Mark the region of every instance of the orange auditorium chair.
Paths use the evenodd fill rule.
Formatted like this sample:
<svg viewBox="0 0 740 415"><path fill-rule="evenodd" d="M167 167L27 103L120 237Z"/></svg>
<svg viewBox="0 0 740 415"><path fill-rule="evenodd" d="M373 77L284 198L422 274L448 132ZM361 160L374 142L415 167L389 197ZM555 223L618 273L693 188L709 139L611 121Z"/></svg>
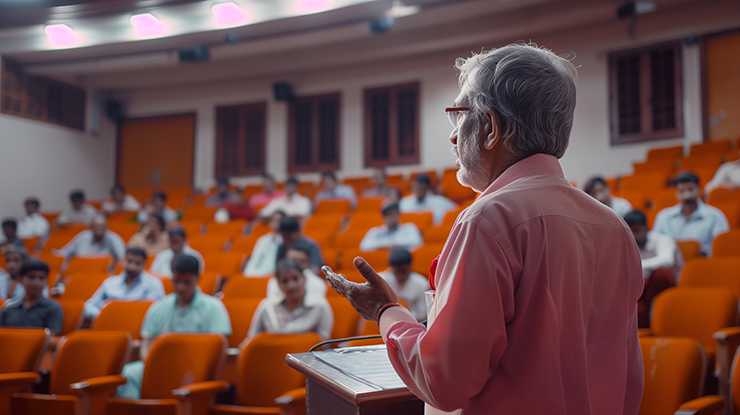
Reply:
<svg viewBox="0 0 740 415"><path fill-rule="evenodd" d="M233 239L230 247L229 252L233 254L233 253L244 254L251 257L251 254L257 241L261 235L248 235L250 236L242 237L237 239Z"/></svg>
<svg viewBox="0 0 740 415"><path fill-rule="evenodd" d="M686 264L681 273L680 286L693 287L722 287L730 290L740 299L740 257L734 258L733 257L725 258L719 258L714 258L691 261Z"/></svg>
<svg viewBox="0 0 740 415"><path fill-rule="evenodd" d="M81 273L87 274L98 273L106 273L110 265L112 258L108 256L98 257L84 257L76 256L71 258L67 264L64 274L66 276Z"/></svg>
<svg viewBox="0 0 740 415"><path fill-rule="evenodd" d="M49 254L43 254L43 253L37 256L40 260L44 262L53 270L60 270L65 258L61 256L56 256ZM51 274L49 276L51 279Z"/></svg>
<svg viewBox="0 0 740 415"><path fill-rule="evenodd" d="M30 385L38 379L37 368L41 357L48 346L51 332L47 329L27 328L0 328L0 356L4 356L0 361L0 413L6 414L10 413L10 403L13 394L28 391Z"/></svg>
<svg viewBox="0 0 740 415"><path fill-rule="evenodd" d="M699 169L711 169L716 170L723 162L723 154L702 154L704 155L691 156L687 158L681 159L678 170L683 171L693 171Z"/></svg>
<svg viewBox="0 0 740 415"><path fill-rule="evenodd" d="M215 253L213 252L204 254L204 258L206 266L205 271L227 276L240 274L243 269L245 254L239 251L234 251L233 245L229 253Z"/></svg>
<svg viewBox="0 0 740 415"><path fill-rule="evenodd" d="M223 235L232 238L237 238L242 235L247 224L247 221L243 219L237 219L221 224L220 223L212 222L208 223L205 231L205 235Z"/></svg>
<svg viewBox="0 0 740 415"><path fill-rule="evenodd" d="M109 276L105 273L78 273L65 278L65 289L63 294L58 298L63 299L75 299L85 301L92 297L95 292L100 286Z"/></svg>
<svg viewBox="0 0 740 415"><path fill-rule="evenodd" d="M117 234L126 242L135 234L139 231L140 226L137 222L123 221L120 220L112 221L109 218L109 230Z"/></svg>
<svg viewBox="0 0 740 415"><path fill-rule="evenodd" d="M179 222L179 226L185 230L186 234L189 238L197 236L202 234L202 230L204 227L204 222L197 220L184 220Z"/></svg>
<svg viewBox="0 0 740 415"><path fill-rule="evenodd" d="M314 215L319 214L323 214L344 215L349 214L351 210L350 205L350 201L343 199L326 199L322 200L315 206Z"/></svg>
<svg viewBox="0 0 740 415"><path fill-rule="evenodd" d="M37 414L72 415L84 414L95 415L105 415L106 400L115 393L115 388L127 381L119 374L129 352L130 337L127 333L120 331L96 331L86 330L72 333L59 343L51 372L49 394L15 394L11 402L11 414L33 415Z"/></svg>
<svg viewBox="0 0 740 415"><path fill-rule="evenodd" d="M715 207L723 212L728 221L730 228L735 229L740 227L740 203L736 202L725 202L723 203L717 203L713 206Z"/></svg>
<svg viewBox="0 0 740 415"><path fill-rule="evenodd" d="M172 281L172 279L167 277L159 277L163 284L165 295L168 295L174 292L174 287Z"/></svg>
<svg viewBox="0 0 740 415"><path fill-rule="evenodd" d="M354 178L346 178L342 180L343 184L351 186L355 191L358 196L365 190L371 186L371 181L369 177L356 177Z"/></svg>
<svg viewBox="0 0 740 415"><path fill-rule="evenodd" d="M141 386L141 399L109 398L107 406L107 415L152 414L207 415L215 395L228 389L228 382L217 380L223 363L227 340L221 334L195 334L171 333L161 335L155 338L146 361Z"/></svg>
<svg viewBox="0 0 740 415"><path fill-rule="evenodd" d="M427 277L429 276L431 263L442 252L444 245L442 244L436 244L434 245L426 245L418 248L412 252L412 262L411 267L412 271Z"/></svg>
<svg viewBox="0 0 740 415"><path fill-rule="evenodd" d="M402 193L406 193L409 189L408 184L404 179L403 174L397 174L393 175L386 175L386 185L389 187L395 187L400 189Z"/></svg>
<svg viewBox="0 0 740 415"><path fill-rule="evenodd" d="M363 212L380 213L384 198L380 197L360 197L357 206L355 210L355 215L359 212Z"/></svg>
<svg viewBox="0 0 740 415"><path fill-rule="evenodd" d="M83 315L84 307L84 301L77 299L60 299L57 300L62 307L63 313L63 317L62 332L57 334L62 336L70 334L80 328L83 322L84 314Z"/></svg>
<svg viewBox="0 0 740 415"><path fill-rule="evenodd" d="M24 246L29 253L31 253L35 252L37 247L38 247L40 239L39 237L34 237L30 238L22 239Z"/></svg>
<svg viewBox="0 0 740 415"><path fill-rule="evenodd" d="M229 348L235 348L239 346L242 341L246 338L252 318L258 306L262 300L257 298L224 298L222 301L231 319L232 330L232 334L227 337Z"/></svg>
<svg viewBox="0 0 740 415"><path fill-rule="evenodd" d="M721 187L713 190L708 196L707 203L711 205L718 203L725 203L729 202L740 203L740 189L734 191L727 188Z"/></svg>
<svg viewBox="0 0 740 415"><path fill-rule="evenodd" d="M361 242L366 234L368 230L364 229L349 229L345 231L336 235L334 239L334 246L341 252L348 249L354 249L359 247Z"/></svg>
<svg viewBox="0 0 740 415"><path fill-rule="evenodd" d="M647 161L663 160L667 159L672 160L676 160L682 158L684 153L684 149L683 146L675 146L671 147L650 149L647 154Z"/></svg>
<svg viewBox="0 0 740 415"><path fill-rule="evenodd" d="M198 279L198 285L202 292L209 295L213 295L220 284L222 279L221 275L219 273L206 271L201 274Z"/></svg>
<svg viewBox="0 0 740 415"><path fill-rule="evenodd" d="M238 362L238 379L236 385L236 405L217 405L212 408L210 415L260 414L281 414L280 408L276 402L284 394L289 393L295 399L305 402L305 376L287 366L285 360L287 354L307 352L314 345L323 340L315 333L297 334L271 334L263 333L251 339L242 350Z"/></svg>
<svg viewBox="0 0 740 415"><path fill-rule="evenodd" d="M445 197L459 203L463 201L471 199L475 197L475 191L470 188L466 187L459 183L457 179L454 177L451 179L447 179L443 178L441 185Z"/></svg>
<svg viewBox="0 0 740 415"><path fill-rule="evenodd" d="M362 318L360 314L353 308L349 301L342 297L330 296L327 299L332 309L334 317L334 324L332 332L332 339L337 339L357 336L359 329L359 325Z"/></svg>
<svg viewBox="0 0 740 415"><path fill-rule="evenodd" d="M363 236L370 229L384 224L382 215L380 210L373 212L368 211L356 212L351 216L349 224L347 227L346 231L359 231L363 232Z"/></svg>
<svg viewBox="0 0 740 415"><path fill-rule="evenodd" d="M342 252L338 270L339 268L342 272L347 271L352 272L356 270L353 264L354 258L359 256L365 259L376 271L381 272L388 268L388 259L389 249L381 249L374 251L367 251L369 252L362 251L357 248L352 249L345 250Z"/></svg>
<svg viewBox="0 0 740 415"><path fill-rule="evenodd" d="M258 237L267 234L271 232L271 230L268 223L264 222L252 222L251 227L249 230L249 235Z"/></svg>
<svg viewBox="0 0 740 415"><path fill-rule="evenodd" d="M736 257L740 258L740 229L734 229L726 233L718 235L715 239L712 246L712 252L713 258L732 257Z"/></svg>
<svg viewBox="0 0 740 415"><path fill-rule="evenodd" d="M414 223L417 227L422 233L424 232L433 225L433 214L430 212L417 212L413 213L400 213L400 223Z"/></svg>
<svg viewBox="0 0 740 415"><path fill-rule="evenodd" d="M380 335L379 327L378 327L377 323L365 320L362 320L362 324L363 326L358 336L363 336ZM350 347L364 346L375 345L380 345L384 344L383 338L374 338L376 339L353 340L348 342L347 346Z"/></svg>
<svg viewBox="0 0 740 415"><path fill-rule="evenodd" d="M701 246L697 241L689 240L685 241L677 241L677 244L686 262L695 259L700 258Z"/></svg>
<svg viewBox="0 0 740 415"><path fill-rule="evenodd" d="M181 220L194 221L199 221L202 223L211 222L215 213L218 208L217 207L197 206L192 206L186 209L185 209Z"/></svg>
<svg viewBox="0 0 740 415"><path fill-rule="evenodd" d="M71 226L68 228L58 228L53 230L43 245L41 252L45 254L51 253L52 251L61 249L65 246L80 232L86 229L85 227Z"/></svg>
<svg viewBox="0 0 740 415"><path fill-rule="evenodd" d="M111 301L104 306L92 326L92 330L111 330L124 331L128 333L132 340L137 341L141 340L140 332L142 324L148 310L154 301Z"/></svg>
<svg viewBox="0 0 740 415"><path fill-rule="evenodd" d="M215 253L224 252L224 250L228 237L224 235L197 235L189 238L189 246L203 255L207 253Z"/></svg>
<svg viewBox="0 0 740 415"><path fill-rule="evenodd" d="M638 415L666 415L679 414L712 415L720 411L724 404L724 399L717 397L701 397L704 384L704 379L707 372L707 357L701 345L695 339L682 337L641 337L640 344L643 359L644 381L644 387L643 396Z"/></svg>
<svg viewBox="0 0 740 415"><path fill-rule="evenodd" d="M657 191L666 187L667 183L667 175L663 173L658 173L654 172L652 173L636 174L629 176L622 177L620 187L621 195L632 192L640 192L649 193Z"/></svg>
<svg viewBox="0 0 740 415"><path fill-rule="evenodd" d="M643 163L634 163L633 168L634 174L659 173L663 174L667 176L671 174L675 169L677 164L675 160L671 159L661 160L647 161Z"/></svg>
<svg viewBox="0 0 740 415"><path fill-rule="evenodd" d="M224 299L241 298L241 299L250 298L260 299L265 298L268 283L271 277L254 277L232 276L227 282L223 291Z"/></svg>
<svg viewBox="0 0 740 415"><path fill-rule="evenodd" d="M690 157L706 155L723 155L729 152L731 149L732 144L730 140L718 140L714 141L706 141L698 144L694 144L690 147L690 151L689 155Z"/></svg>

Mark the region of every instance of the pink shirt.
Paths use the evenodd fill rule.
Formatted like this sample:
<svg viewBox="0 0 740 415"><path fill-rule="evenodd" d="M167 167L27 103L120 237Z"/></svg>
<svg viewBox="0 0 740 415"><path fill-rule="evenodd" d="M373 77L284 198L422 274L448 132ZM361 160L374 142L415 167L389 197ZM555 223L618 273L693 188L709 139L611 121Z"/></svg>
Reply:
<svg viewBox="0 0 740 415"><path fill-rule="evenodd" d="M283 191L275 190L271 194L261 193L256 194L251 197L248 204L252 207L265 206L274 199L281 197L286 195Z"/></svg>
<svg viewBox="0 0 740 415"><path fill-rule="evenodd" d="M522 160L505 171L473 204L459 215L441 254L435 277L436 297L430 313L428 330L416 322L408 311L400 307L389 308L381 317L381 329L392 365L411 390L427 404L427 415L455 411L461 414L550 414L586 415L637 414L642 395L643 369L637 330L636 303L643 289L640 255L632 233L619 216L566 181L556 157L540 154Z"/></svg>

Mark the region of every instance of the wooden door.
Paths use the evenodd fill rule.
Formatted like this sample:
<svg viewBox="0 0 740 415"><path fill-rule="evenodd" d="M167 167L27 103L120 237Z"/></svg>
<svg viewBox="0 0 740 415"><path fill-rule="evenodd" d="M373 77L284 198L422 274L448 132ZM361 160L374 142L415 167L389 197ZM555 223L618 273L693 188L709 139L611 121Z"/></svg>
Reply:
<svg viewBox="0 0 740 415"><path fill-rule="evenodd" d="M740 31L733 32L709 37L706 41L705 57L706 75L707 122L709 139L733 139L740 136Z"/></svg>
<svg viewBox="0 0 740 415"><path fill-rule="evenodd" d="M128 120L121 123L119 129L117 175L117 182L127 188L153 188L162 189L170 187L192 187L193 181L195 114Z"/></svg>

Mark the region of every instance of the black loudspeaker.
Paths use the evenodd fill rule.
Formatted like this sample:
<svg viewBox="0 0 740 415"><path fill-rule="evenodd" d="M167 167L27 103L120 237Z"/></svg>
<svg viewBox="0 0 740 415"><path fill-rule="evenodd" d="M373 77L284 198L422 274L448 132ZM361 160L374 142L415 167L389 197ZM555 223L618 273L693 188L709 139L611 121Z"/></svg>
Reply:
<svg viewBox="0 0 740 415"><path fill-rule="evenodd" d="M276 101L290 101L293 97L293 89L291 84L283 82L278 82L273 84L274 97Z"/></svg>
<svg viewBox="0 0 740 415"><path fill-rule="evenodd" d="M200 46L195 46L183 48L179 50L179 57L181 62L196 62L207 61L209 58L209 50L207 46L202 45Z"/></svg>
<svg viewBox="0 0 740 415"><path fill-rule="evenodd" d="M125 118L125 114L124 107L122 102L113 100L110 100L105 103L105 112L107 117L111 120L117 122Z"/></svg>

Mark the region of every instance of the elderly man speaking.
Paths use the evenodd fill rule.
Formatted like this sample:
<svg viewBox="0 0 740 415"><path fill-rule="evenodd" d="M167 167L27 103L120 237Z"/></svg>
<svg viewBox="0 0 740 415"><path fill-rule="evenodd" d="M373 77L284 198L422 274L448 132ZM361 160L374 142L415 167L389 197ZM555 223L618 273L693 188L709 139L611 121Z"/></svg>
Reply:
<svg viewBox="0 0 740 415"><path fill-rule="evenodd" d="M459 215L441 253L431 282L437 287L427 329L416 321L381 277L360 257L353 263L368 281L358 285L330 272L329 281L368 320L378 320L394 368L413 393L426 402L426 413L489 414L637 414L643 389L643 371L638 337L636 304L643 287L640 255L630 230L614 212L571 185L564 177L558 161L568 145L576 99L575 68L569 61L543 49L518 43L456 61L461 91L453 107L445 109L455 128L450 137L459 167L457 180L483 194Z"/></svg>

